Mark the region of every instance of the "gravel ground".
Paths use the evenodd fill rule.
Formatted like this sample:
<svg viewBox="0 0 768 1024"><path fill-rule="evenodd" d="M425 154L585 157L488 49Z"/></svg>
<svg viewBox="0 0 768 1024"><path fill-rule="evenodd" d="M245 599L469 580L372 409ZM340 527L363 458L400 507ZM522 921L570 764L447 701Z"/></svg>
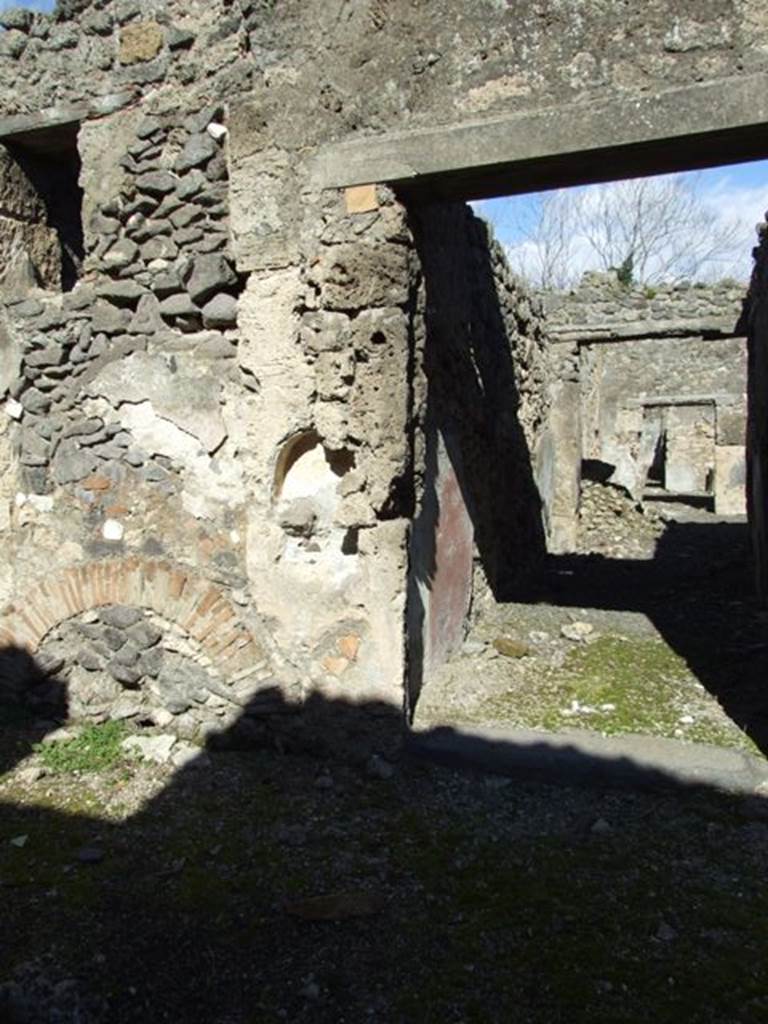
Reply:
<svg viewBox="0 0 768 1024"><path fill-rule="evenodd" d="M274 752L210 752L182 770L122 759L97 772L53 773L30 743L40 735L29 724L9 719L0 733L0 1016L1 1024L264 1024L311 1021L320 1024L574 1024L768 1023L768 894L768 795L729 797L709 791L624 792L535 785L475 772L459 772L397 756L399 723L376 720L384 733L378 758L342 762L330 742L310 756ZM419 714L441 720L481 714L490 719L572 711L572 700L599 710L566 716L570 725L682 731L690 738L705 725L725 742L768 744L766 619L748 598L744 525L705 521L655 527L621 557L622 536L608 515L599 549L552 561L540 589L514 605L478 607L473 634L459 659L424 692ZM593 628L576 641L563 635L562 627L585 621ZM502 636L512 643L502 655L492 644ZM653 541L657 558L644 558L642 545Z"/></svg>
<svg viewBox="0 0 768 1024"><path fill-rule="evenodd" d="M416 716L420 725L502 722L514 726L548 729L581 727L608 733L644 733L768 753L768 616L753 600L747 528L743 520L722 520L707 511L660 505L644 514L616 489L591 486L585 497L589 518L583 523L581 553L550 558L541 576L518 601L499 604L482 591L474 606L472 628L464 647L430 679L418 702Z"/></svg>
<svg viewBox="0 0 768 1024"><path fill-rule="evenodd" d="M98 774L41 775L39 755L25 755L27 736L22 729L5 731L7 773L0 778L0 1021L81 1023L161 1021L231 1024L280 1021L359 1022L638 1022L651 1021L752 1022L768 1019L767 931L768 801L758 796L738 800L706 792L624 793L524 785L491 775L455 772L405 760L357 766L295 755L212 753L206 764L177 773L145 763L120 763Z"/></svg>

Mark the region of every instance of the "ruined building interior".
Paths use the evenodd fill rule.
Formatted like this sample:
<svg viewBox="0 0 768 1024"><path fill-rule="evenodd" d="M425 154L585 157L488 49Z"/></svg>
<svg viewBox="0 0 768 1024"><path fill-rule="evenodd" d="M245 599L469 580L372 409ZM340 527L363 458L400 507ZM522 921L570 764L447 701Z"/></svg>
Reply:
<svg viewBox="0 0 768 1024"><path fill-rule="evenodd" d="M0 849L0 928L13 919L13 952L0 962L0 1021L10 1000L3 973L50 953L59 1000L100 985L120 1013L8 1017L30 1021L378 1022L734 1021L766 1020L764 946L744 945L751 913L764 929L768 712L768 224L758 223L751 281L627 286L613 273L589 273L571 291L537 293L510 270L503 247L470 203L485 198L764 159L768 154L768 16L764 0L541 0L61 0L0 11ZM692 798L724 779L762 808L733 847L723 839L731 811L642 801L663 774ZM741 970L750 1000L736 1013L637 1015L654 1006L649 990L680 1001L710 984L718 967L724 992ZM119 769L105 782L76 767L66 784L48 767L84 735L113 737ZM419 761L451 746L524 765L519 787L486 763L487 776L433 776ZM534 765L608 785L619 778L639 787L625 802L527 788ZM600 964L557 990L559 969L607 943L606 963L628 935L631 971L653 960L655 989ZM760 846L759 878L728 889L734 850L751 866ZM701 924L702 892L718 911ZM574 858L586 847L587 875Z"/></svg>
<svg viewBox="0 0 768 1024"><path fill-rule="evenodd" d="M12 11L4 22L0 240L0 342L4 409L0 453L4 558L0 574L3 645L33 654L41 671L32 690L22 670L8 669L3 686L45 708L56 673L66 681L73 716L141 722L197 743L234 729L258 741L314 696L361 706L380 703L410 713L425 679L464 642L475 587L504 602L549 552L576 552L583 476L603 474L636 501L662 494L706 499L718 514L741 514L745 509L746 333L743 290L728 287L674 290L648 298L616 294L615 282L594 277L569 296L540 300L514 277L486 226L457 199L494 186L496 169L434 178L430 203L419 192L441 167L405 172L392 156L370 178L350 125L387 123L395 108L344 104L338 87L319 85L316 112L289 125L279 111L288 98L324 78L320 59L297 68L269 54L268 41L290 35L299 8L227 14L118 1L60 4L54 16ZM751 504L759 573L762 562L762 420L753 417ZM486 115L507 103L501 78L470 89L471 103ZM414 130L452 93L437 80L430 101L420 98ZM73 78L63 72L75 59L89 70ZM569 172L545 165L545 177Z"/></svg>

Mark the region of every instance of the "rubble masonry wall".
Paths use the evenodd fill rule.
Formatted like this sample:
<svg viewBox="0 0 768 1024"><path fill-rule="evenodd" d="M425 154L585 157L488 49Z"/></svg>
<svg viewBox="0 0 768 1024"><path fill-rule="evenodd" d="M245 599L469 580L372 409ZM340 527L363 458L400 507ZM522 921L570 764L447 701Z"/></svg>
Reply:
<svg viewBox="0 0 768 1024"><path fill-rule="evenodd" d="M555 541L560 550L574 550L577 522L575 514L568 520L567 510L578 508L581 460L596 460L613 468L609 479L640 501L660 437L666 436L667 487L670 491L714 493L716 511L725 514L745 514L745 452L747 372L744 309L747 289L729 281L704 286L687 284L624 288L612 274L586 274L581 286L568 293L551 293L544 298L557 373L559 431L570 435L559 447L558 497L562 507L563 532Z"/></svg>

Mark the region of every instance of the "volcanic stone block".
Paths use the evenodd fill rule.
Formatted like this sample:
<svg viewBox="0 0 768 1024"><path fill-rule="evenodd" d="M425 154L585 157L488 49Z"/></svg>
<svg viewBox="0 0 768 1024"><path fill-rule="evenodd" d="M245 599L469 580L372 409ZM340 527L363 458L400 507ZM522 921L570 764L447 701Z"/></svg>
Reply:
<svg viewBox="0 0 768 1024"><path fill-rule="evenodd" d="M164 196L173 192L176 187L177 179L167 171L159 170L144 173L138 177L136 183L139 190L151 196Z"/></svg>
<svg viewBox="0 0 768 1024"><path fill-rule="evenodd" d="M114 605L104 609L100 613L100 617L103 623L118 629L126 629L143 619L143 614L141 610L127 605Z"/></svg>
<svg viewBox="0 0 768 1024"><path fill-rule="evenodd" d="M7 30L17 30L23 32L27 32L32 25L33 17L32 11L21 7L11 7L0 12L0 27Z"/></svg>
<svg viewBox="0 0 768 1024"><path fill-rule="evenodd" d="M214 140L207 133L203 132L191 136L186 143L174 166L177 173L182 174L187 171L205 164L218 153L218 147Z"/></svg>
<svg viewBox="0 0 768 1024"><path fill-rule="evenodd" d="M181 294L170 295L161 302L159 307L161 315L165 317L172 317L193 315L199 312L197 308L186 293L179 293Z"/></svg>
<svg viewBox="0 0 768 1024"><path fill-rule="evenodd" d="M231 295L224 293L217 294L205 304L202 311L203 315L203 323L205 327L222 329L236 325L237 315L237 300Z"/></svg>
<svg viewBox="0 0 768 1024"><path fill-rule="evenodd" d="M83 479L92 473L99 463L91 451L79 448L74 441L64 440L59 446L56 452L53 465L53 474L55 481L59 484L65 484L75 482Z"/></svg>
<svg viewBox="0 0 768 1024"><path fill-rule="evenodd" d="M25 391L21 397L20 401L25 410L30 413L44 413L50 408L50 398L34 387Z"/></svg>
<svg viewBox="0 0 768 1024"><path fill-rule="evenodd" d="M197 257L193 260L185 283L192 300L200 306L218 292L224 292L236 285L237 277L228 260L220 255L210 254Z"/></svg>
<svg viewBox="0 0 768 1024"><path fill-rule="evenodd" d="M120 33L119 59L121 64L128 65L144 62L151 60L159 54L163 46L163 32L161 26L155 21L136 22L123 26Z"/></svg>
<svg viewBox="0 0 768 1024"><path fill-rule="evenodd" d="M105 254L103 258L103 262L108 268L119 269L128 266L135 261L138 255L138 247L134 242L126 238L122 238L113 244Z"/></svg>

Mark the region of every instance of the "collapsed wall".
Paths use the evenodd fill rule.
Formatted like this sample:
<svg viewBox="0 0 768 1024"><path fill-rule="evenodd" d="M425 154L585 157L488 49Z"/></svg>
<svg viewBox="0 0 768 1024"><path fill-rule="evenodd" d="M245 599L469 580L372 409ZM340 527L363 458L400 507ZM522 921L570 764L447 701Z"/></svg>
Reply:
<svg viewBox="0 0 768 1024"><path fill-rule="evenodd" d="M557 368L557 430L562 439L558 445L557 496L560 529L554 539L555 550L575 550L578 525L577 513L582 473L596 473L640 502L651 483L664 493L711 500L718 514L745 514L746 343L743 316L745 289L732 281L704 286L686 284L625 288L610 274L590 273L572 292L546 294L547 322Z"/></svg>

